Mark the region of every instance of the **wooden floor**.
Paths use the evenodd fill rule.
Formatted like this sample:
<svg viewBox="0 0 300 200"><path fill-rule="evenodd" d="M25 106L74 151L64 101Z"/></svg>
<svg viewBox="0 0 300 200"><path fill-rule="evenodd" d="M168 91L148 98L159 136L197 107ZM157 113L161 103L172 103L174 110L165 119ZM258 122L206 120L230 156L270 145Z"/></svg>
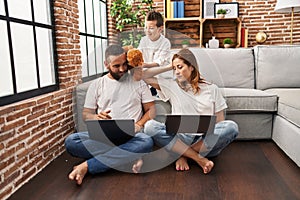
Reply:
<svg viewBox="0 0 300 200"><path fill-rule="evenodd" d="M213 159L215 166L212 172L208 175L204 175L198 166L192 163L190 171L184 172L175 172L173 164L163 169L153 172L138 174L125 173L112 170L102 174L95 176L88 175L85 179L82 186L78 186L74 183L68 180L67 176L71 169L79 160L71 157L65 153L53 162L31 181L20 189L9 198L12 200L20 200L31 199L29 200L78 199L88 200L93 199L129 199L133 200L138 199L169 200L184 199L189 200L204 199L213 200L224 199L233 200L237 199L245 200L249 199L254 200L292 200L300 199L300 168L292 161L271 141L237 141L229 145L218 157Z"/></svg>

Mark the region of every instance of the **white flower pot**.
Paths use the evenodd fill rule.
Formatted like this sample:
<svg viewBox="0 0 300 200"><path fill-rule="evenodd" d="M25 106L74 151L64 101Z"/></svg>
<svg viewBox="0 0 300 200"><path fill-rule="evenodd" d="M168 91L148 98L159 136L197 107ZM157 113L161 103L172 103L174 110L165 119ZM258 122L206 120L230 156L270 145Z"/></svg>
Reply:
<svg viewBox="0 0 300 200"><path fill-rule="evenodd" d="M217 14L217 18L225 18L225 14Z"/></svg>

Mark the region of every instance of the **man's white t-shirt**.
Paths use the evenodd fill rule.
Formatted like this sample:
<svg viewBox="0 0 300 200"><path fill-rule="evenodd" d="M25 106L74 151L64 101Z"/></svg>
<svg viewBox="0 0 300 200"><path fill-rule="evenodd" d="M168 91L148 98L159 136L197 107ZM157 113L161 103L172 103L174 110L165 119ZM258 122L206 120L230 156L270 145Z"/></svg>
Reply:
<svg viewBox="0 0 300 200"><path fill-rule="evenodd" d="M194 114L211 115L224 109L228 107L224 98L216 85L212 84L204 83L199 84L200 89L200 93L194 94L194 92L190 90L186 92L181 88L179 86L175 80L170 79L158 78L158 82L161 89L158 93L161 99L165 101L169 100L172 106L172 114Z"/></svg>
<svg viewBox="0 0 300 200"><path fill-rule="evenodd" d="M109 78L108 75L106 75L97 79L92 82L88 89L84 106L85 108L94 109L99 113L107 110L111 110L110 115L113 119L134 119L135 122L139 121L143 114L143 110L142 103L148 103L154 101L150 91L147 85L144 81L134 81L132 75L126 73L119 81L114 79Z"/></svg>

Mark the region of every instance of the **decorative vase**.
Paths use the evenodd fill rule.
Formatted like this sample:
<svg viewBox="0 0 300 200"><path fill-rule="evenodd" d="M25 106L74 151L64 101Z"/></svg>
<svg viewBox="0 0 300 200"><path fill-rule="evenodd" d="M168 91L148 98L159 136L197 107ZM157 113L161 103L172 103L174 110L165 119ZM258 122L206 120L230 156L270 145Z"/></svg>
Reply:
<svg viewBox="0 0 300 200"><path fill-rule="evenodd" d="M219 48L219 40L215 38L215 37L214 35L210 41L209 39L209 48L214 48L212 49Z"/></svg>
<svg viewBox="0 0 300 200"><path fill-rule="evenodd" d="M224 48L230 48L231 45L229 44L224 44Z"/></svg>
<svg viewBox="0 0 300 200"><path fill-rule="evenodd" d="M183 48L188 48L188 45L187 44L183 44L182 47Z"/></svg>

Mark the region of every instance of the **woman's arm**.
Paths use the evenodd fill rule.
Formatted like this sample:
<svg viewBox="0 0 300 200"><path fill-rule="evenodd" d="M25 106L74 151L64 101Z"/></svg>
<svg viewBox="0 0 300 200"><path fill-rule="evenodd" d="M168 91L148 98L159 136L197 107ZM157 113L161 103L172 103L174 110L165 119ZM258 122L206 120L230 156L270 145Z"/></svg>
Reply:
<svg viewBox="0 0 300 200"><path fill-rule="evenodd" d="M222 110L220 111L215 114L216 116L216 123L220 122L225 120L224 110Z"/></svg>
<svg viewBox="0 0 300 200"><path fill-rule="evenodd" d="M152 86L154 88L158 90L161 90L160 85L159 87L158 81L156 77L150 77L152 78L147 78L143 80L147 83L147 84Z"/></svg>
<svg viewBox="0 0 300 200"><path fill-rule="evenodd" d="M152 63L144 63L143 66L144 70L146 68L159 67L159 64L154 62Z"/></svg>
<svg viewBox="0 0 300 200"><path fill-rule="evenodd" d="M156 67L148 68L144 70L143 71L142 79L149 85L150 85L154 88L158 90L161 90L157 80L157 78L153 77L156 75L173 69L172 65L171 64L166 66L160 67Z"/></svg>
<svg viewBox="0 0 300 200"><path fill-rule="evenodd" d="M172 65L170 63L170 65L159 67L157 67L147 68L143 70L143 79L148 79L146 78L154 77L154 76L159 74L173 69Z"/></svg>

